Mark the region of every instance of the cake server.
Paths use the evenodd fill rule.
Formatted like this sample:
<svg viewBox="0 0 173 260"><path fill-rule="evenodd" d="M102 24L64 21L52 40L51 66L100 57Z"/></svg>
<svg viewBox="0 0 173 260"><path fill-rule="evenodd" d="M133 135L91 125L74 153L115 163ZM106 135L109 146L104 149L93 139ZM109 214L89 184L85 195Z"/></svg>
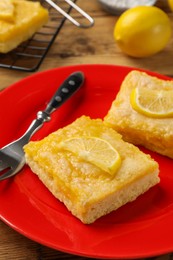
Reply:
<svg viewBox="0 0 173 260"><path fill-rule="evenodd" d="M50 121L50 114L54 111L59 107L77 91L83 84L84 80L84 76L82 72L74 72L62 83L44 110L37 113L37 118L31 122L30 126L24 134L18 139L12 142L0 149L0 181L8 178L15 175L22 169L25 163L25 157L23 149L23 146L28 143L32 135L43 126L44 122Z"/></svg>

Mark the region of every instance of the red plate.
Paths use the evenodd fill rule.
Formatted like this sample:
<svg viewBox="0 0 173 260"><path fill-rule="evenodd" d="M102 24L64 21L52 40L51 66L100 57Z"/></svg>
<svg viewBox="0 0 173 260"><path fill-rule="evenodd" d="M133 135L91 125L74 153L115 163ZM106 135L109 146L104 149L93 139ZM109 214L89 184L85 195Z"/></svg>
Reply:
<svg viewBox="0 0 173 260"><path fill-rule="evenodd" d="M124 206L118 210L98 220L93 224L89 225L84 225L77 219L71 215L62 203L55 199L51 194L30 170L26 165L21 173L10 179L0 182L0 217L3 221L16 230L29 238L49 247L69 253L91 257L102 258L142 258L172 252L173 250L173 161L165 157L150 152L153 158L159 162L161 180L160 184L151 189L135 201ZM64 67L48 71L35 74L13 85L0 93L0 147L20 136L26 129L35 116L37 111L44 108L49 99L63 80L71 73L75 71L83 71L86 78L84 88L82 89L57 111L52 116L52 120L48 123L34 135L33 140L40 139L47 135L51 132L71 122L78 117L84 114L93 118L104 117L117 93L123 79L132 68L122 67L107 65L84 65L78 66ZM149 72L150 74L166 79L165 76L156 74Z"/></svg>

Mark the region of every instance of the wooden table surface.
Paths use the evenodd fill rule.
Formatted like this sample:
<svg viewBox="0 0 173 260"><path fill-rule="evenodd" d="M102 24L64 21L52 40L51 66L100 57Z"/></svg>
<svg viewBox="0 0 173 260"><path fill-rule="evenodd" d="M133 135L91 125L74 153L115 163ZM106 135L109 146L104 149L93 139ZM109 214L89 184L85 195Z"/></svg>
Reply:
<svg viewBox="0 0 173 260"><path fill-rule="evenodd" d="M74 26L70 22L66 21L63 27L38 71L42 71L53 68L71 65L82 64L112 64L129 66L146 69L160 73L173 76L173 34L171 40L163 51L149 58L137 59L128 57L122 53L116 45L113 36L113 30L117 17L109 14L104 11L96 0L78 0L77 4L90 14L95 20L95 26L89 29L81 29ZM39 244L27 238L13 230L1 221L0 222L0 260L10 260L15 259L20 260L30 259L34 260L39 259L88 259L83 257L70 255L65 253L59 252L55 250ZM0 91L23 78L32 74L27 72L16 71L0 68ZM166 0L158 0L156 5L163 9L169 16L173 25L173 13L171 13ZM157 256L150 259L164 260L173 259L173 254L170 253L163 256ZM78 19L82 21L82 17Z"/></svg>

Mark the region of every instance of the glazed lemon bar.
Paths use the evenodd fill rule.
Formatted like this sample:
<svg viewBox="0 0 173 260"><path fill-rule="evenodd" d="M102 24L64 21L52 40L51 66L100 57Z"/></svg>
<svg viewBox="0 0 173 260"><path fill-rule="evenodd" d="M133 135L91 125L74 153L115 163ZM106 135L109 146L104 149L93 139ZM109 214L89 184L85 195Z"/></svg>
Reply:
<svg viewBox="0 0 173 260"><path fill-rule="evenodd" d="M147 73L134 70L127 75L122 83L120 90L112 104L110 109L104 119L105 123L120 133L126 141L130 142L136 145L141 145L149 149L172 158L173 158L173 84L173 80L164 80L147 74Z"/></svg>
<svg viewBox="0 0 173 260"><path fill-rule="evenodd" d="M39 2L35 2L24 0L1 0L0 7L0 53L6 53L17 47L20 44L28 39L45 24L47 23L48 19L48 10L42 7Z"/></svg>
<svg viewBox="0 0 173 260"><path fill-rule="evenodd" d="M12 2L12 0L1 0L0 3L0 20L4 20L8 22L12 22L14 19L14 6Z"/></svg>
<svg viewBox="0 0 173 260"><path fill-rule="evenodd" d="M88 224L129 202L134 200L153 186L159 182L159 174L158 164L150 156L145 154L133 145L123 141L120 134L105 125L101 119L91 119L84 115L69 125L54 132L40 141L30 141L24 148L26 161L32 170L56 198L63 202L71 213L78 218L84 223Z"/></svg>

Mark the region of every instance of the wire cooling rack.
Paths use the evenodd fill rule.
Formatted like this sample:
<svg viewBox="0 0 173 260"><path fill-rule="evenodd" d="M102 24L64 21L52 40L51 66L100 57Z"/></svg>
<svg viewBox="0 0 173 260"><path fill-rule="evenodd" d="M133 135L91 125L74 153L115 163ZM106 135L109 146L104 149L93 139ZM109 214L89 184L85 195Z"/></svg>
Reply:
<svg viewBox="0 0 173 260"><path fill-rule="evenodd" d="M0 67L15 70L25 71L32 72L37 70L41 64L47 53L61 29L66 19L65 17L58 12L45 1L44 0L40 0L41 4L49 10L49 22L44 26L37 32L28 41L24 42L14 50L6 54L0 54ZM66 13L70 13L72 7L68 5L65 1L61 0L55 0L53 1L59 5ZM75 3L77 0L71 0Z"/></svg>

